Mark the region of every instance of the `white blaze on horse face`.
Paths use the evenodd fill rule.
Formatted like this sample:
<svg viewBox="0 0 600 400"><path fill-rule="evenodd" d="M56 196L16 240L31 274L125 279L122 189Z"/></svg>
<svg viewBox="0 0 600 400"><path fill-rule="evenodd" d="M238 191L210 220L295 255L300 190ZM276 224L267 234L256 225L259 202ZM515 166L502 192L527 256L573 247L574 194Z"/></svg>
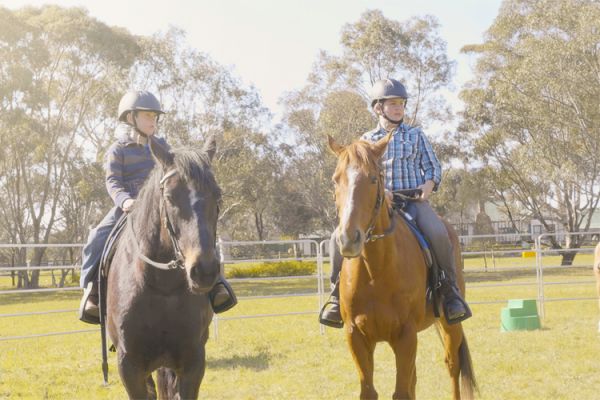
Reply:
<svg viewBox="0 0 600 400"><path fill-rule="evenodd" d="M351 215L354 208L354 192L356 189L356 182L359 175L359 170L354 167L349 167L346 171L347 177L348 193L347 193L343 210L343 213L340 217L340 225L342 232L347 231L348 226Z"/></svg>
<svg viewBox="0 0 600 400"><path fill-rule="evenodd" d="M190 205L192 208L194 214L200 214L195 217L197 218L199 217L201 221L206 222L207 216L203 213L205 212L202 207L196 207L196 204L199 203L206 202L206 199L204 199L204 195L200 193L193 188L189 187L189 192ZM198 230L199 234L200 246L206 249L210 248L214 238L211 237L211 233L209 229L210 224L203 227L204 223L201 223Z"/></svg>

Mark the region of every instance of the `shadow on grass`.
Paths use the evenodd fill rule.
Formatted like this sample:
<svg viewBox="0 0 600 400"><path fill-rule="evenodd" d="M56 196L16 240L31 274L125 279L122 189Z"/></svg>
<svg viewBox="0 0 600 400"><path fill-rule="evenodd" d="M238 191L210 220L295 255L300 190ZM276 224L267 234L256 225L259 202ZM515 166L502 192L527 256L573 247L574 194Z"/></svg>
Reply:
<svg viewBox="0 0 600 400"><path fill-rule="evenodd" d="M219 358L215 359L211 357L208 357L207 364L207 368L212 369L230 369L239 367L259 371L265 370L269 368L269 364L273 357L270 353L269 349L265 348L260 348L256 354L248 355L233 355L229 357Z"/></svg>

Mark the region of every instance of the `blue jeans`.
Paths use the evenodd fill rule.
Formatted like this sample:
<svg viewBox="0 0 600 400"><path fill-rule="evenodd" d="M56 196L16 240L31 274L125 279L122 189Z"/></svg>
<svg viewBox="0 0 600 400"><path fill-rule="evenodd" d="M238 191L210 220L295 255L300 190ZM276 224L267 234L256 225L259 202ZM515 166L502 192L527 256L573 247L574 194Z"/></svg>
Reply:
<svg viewBox="0 0 600 400"><path fill-rule="evenodd" d="M109 235L111 231L123 213L122 209L118 207L113 207L96 227L90 231L86 245L83 247L82 262L80 280L80 287L85 288L89 282L95 280L97 276L97 271L102 255L103 250Z"/></svg>

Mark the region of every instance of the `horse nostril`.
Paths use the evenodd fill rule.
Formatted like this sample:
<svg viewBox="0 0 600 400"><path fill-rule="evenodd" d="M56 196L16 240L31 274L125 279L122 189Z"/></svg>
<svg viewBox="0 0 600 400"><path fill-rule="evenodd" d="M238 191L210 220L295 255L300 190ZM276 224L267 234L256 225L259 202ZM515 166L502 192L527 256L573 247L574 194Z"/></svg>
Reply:
<svg viewBox="0 0 600 400"><path fill-rule="evenodd" d="M193 279L197 279L199 274L199 267L197 266L193 266L190 271L190 277Z"/></svg>
<svg viewBox="0 0 600 400"><path fill-rule="evenodd" d="M356 232L355 243L361 242L360 241L361 235L359 230L357 228Z"/></svg>
<svg viewBox="0 0 600 400"><path fill-rule="evenodd" d="M194 265L190 270L190 277L197 281L212 280L220 271L220 265L219 261L215 259L215 260L200 262Z"/></svg>

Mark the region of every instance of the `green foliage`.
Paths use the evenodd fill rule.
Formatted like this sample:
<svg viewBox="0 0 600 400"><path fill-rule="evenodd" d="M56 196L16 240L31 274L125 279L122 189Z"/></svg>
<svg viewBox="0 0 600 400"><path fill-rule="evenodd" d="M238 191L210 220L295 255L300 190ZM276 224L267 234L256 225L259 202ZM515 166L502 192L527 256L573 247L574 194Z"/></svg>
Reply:
<svg viewBox="0 0 600 400"><path fill-rule="evenodd" d="M297 143L289 157L286 182L290 187L287 193L295 193L307 207L304 212L314 231L331 231L336 219L331 180L335 165L335 157L329 152L326 135L330 135L341 143L346 144L358 139L365 132L375 127L377 122L369 108L369 92L374 81L382 78L393 77L400 79L407 85L410 96L407 122L426 125L434 121L447 121L449 117L447 107L438 95L440 90L448 85L451 79L453 63L447 57L446 44L439 34L439 23L432 16L412 17L402 22L386 18L380 10L370 10L363 13L357 21L344 25L340 32L341 55L333 55L323 51L319 55L304 87L300 90L286 93L283 100L285 108L285 122L293 131Z"/></svg>
<svg viewBox="0 0 600 400"><path fill-rule="evenodd" d="M489 179L497 201L505 205L509 214L521 208L521 216L538 219L549 229L552 220L557 221L568 231L581 231L589 228L593 213L599 203L598 178L600 174L598 159L600 152L600 110L597 105L600 94L600 76L598 72L598 44L600 40L600 8L595 0L550 0L546 1L506 0L503 5L483 44L466 46L463 51L478 55L476 77L460 95L466 104L461 130L467 142L472 143L471 156L491 166Z"/></svg>
<svg viewBox="0 0 600 400"><path fill-rule="evenodd" d="M227 270L226 275L229 278L244 278L267 277L300 276L314 275L316 271L316 262L298 261L281 261L279 262L268 262L249 265L251 266L235 266Z"/></svg>
<svg viewBox="0 0 600 400"><path fill-rule="evenodd" d="M28 7L13 11L0 8L0 59L4 60L0 80L0 133L3 150L0 165L0 190L2 197L0 204L0 237L6 237L13 243L47 243L57 231L67 231L72 235L68 242L80 241L93 219L92 209L99 207L99 196L91 196L77 184L77 179L85 179L94 186L103 187L102 180L87 174L83 177L74 176L84 168L90 157L86 141L99 126L107 129L108 104L114 107L114 94L121 91L127 76L126 72L138 54L137 38L119 29L113 29L88 15L84 9L46 6L40 8ZM28 285L34 288L38 283L39 271L32 271ZM43 250L34 251L32 263L36 264L43 255Z"/></svg>

